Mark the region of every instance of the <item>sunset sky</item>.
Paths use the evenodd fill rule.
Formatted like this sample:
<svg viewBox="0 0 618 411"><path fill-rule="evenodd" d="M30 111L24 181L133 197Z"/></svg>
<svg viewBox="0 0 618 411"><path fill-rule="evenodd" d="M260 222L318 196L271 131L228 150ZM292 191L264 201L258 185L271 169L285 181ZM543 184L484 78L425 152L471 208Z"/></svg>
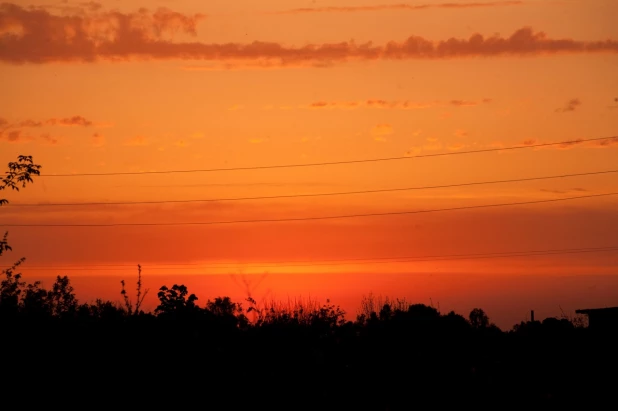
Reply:
<svg viewBox="0 0 618 411"><path fill-rule="evenodd" d="M355 302L370 292L436 303L435 295L443 295L442 307L467 309L491 296L497 321L505 322L514 293L525 299L525 307L507 319L524 318L526 311L542 304L548 316L565 307L618 305L618 252L602 252L487 258L490 253L618 247L618 195L598 196L618 192L618 1L610 0L465 1L316 0L210 1L186 0L78 2L49 0L0 2L0 160L4 166L19 155L32 155L43 175L20 192L1 192L11 202L1 208L0 229L8 230L13 252L0 258L3 268L21 256L28 258L22 269L26 280L69 274L83 298L118 298L118 275L132 282L139 262L154 288L180 279L197 284L192 291L205 298L245 292L229 275L268 274L257 294L283 297L307 295ZM203 225L97 226L106 224L231 222L407 212L581 197L593 197L535 204L364 217ZM130 173L292 165L402 157L408 159L302 167L154 174L67 176L73 174ZM590 173L600 174L516 182L420 189L426 187ZM255 197L403 189L412 189L374 193L246 200ZM574 144L474 153L463 152L579 140L595 139ZM209 285L192 277L198 274L221 274ZM87 227L41 227L46 224L92 224ZM177 201L245 198L244 200L183 202ZM460 259L457 255L475 254L481 258ZM169 200L177 203L126 204ZM418 280L432 274L440 280Z"/></svg>

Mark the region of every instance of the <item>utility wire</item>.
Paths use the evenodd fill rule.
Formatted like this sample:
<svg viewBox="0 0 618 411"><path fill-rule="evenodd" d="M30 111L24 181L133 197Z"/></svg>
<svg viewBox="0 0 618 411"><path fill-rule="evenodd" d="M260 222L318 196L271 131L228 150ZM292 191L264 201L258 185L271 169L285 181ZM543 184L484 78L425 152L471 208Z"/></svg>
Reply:
<svg viewBox="0 0 618 411"><path fill-rule="evenodd" d="M391 257L368 259L323 260L305 264L288 264L253 266L243 266L243 268L254 268L301 267L327 266L350 265L364 265L398 263L411 263L420 262L443 261L473 260L494 258L523 257L576 254L584 253L607 252L614 252L618 251L618 247L604 247L600 248L590 248L536 251L524 252L513 252L474 254L468 254L422 257ZM116 268L83 268L41 267L31 266L25 268L30 268L40 271L115 271L126 270L134 266L124 266L127 268L117 268L120 266L112 266ZM146 268L149 270L191 270L213 268L223 269L236 268L239 266L225 267L214 267L207 265L196 267L160 267Z"/></svg>
<svg viewBox="0 0 618 411"><path fill-rule="evenodd" d="M400 215L463 210L487 208L521 205L526 205L557 202L589 198L604 197L618 195L618 191L612 193L608 193L553 199L539 200L520 202L503 203L456 207L437 209L405 211L376 213L340 215L332 216L267 219L240 220L202 222L151 223L113 223L91 224L4 224L0 223L0 226L9 227L108 227L131 226L167 226L208 225L239 224L248 223L284 222L301 221L308 221L351 218L389 216Z"/></svg>
<svg viewBox="0 0 618 411"><path fill-rule="evenodd" d="M128 172L96 173L53 174L41 175L41 177L68 177L101 176L139 175L156 174L191 173L206 172L216 172L271 169L309 167L338 165L391 161L408 160L418 158L425 158L456 155L491 152L561 145L567 146L587 142L609 140L614 140L618 141L618 136L612 136L610 137L605 137L586 139L582 139L552 143L547 143L485 149L451 152L417 155L355 160L312 163L298 164L254 166L225 168L198 169L182 170L152 171Z"/></svg>
<svg viewBox="0 0 618 411"><path fill-rule="evenodd" d="M483 185L532 181L595 175L618 173L618 170L608 170L591 172L527 178L487 181L463 183L443 185L408 187L403 188L381 189L340 192L300 194L265 196L224 198L208 199L176 200L142 201L110 202L59 203L30 203L16 204L10 203L5 207L32 207L55 206L89 206L112 205L133 205L156 204L181 203L212 202L235 201L260 200L273 199L294 198L311 197L352 195L391 192L460 187L479 185Z"/></svg>
<svg viewBox="0 0 618 411"><path fill-rule="evenodd" d="M308 260L289 260L267 261L254 261L249 264L290 264L305 263L328 262L337 262L377 260L393 260L419 258L465 257L474 256L513 254L519 254L556 252L569 251L582 251L586 250L597 251L618 248L618 245L614 246L597 247L562 249L530 250L518 251L508 251L485 253L435 255L413 256L377 257L356 258ZM163 266L194 266L207 267L222 265L228 265L234 267L244 263L240 262L220 262L198 263L163 263L157 264ZM135 264L95 264L96 267L135 267ZM34 265L28 267L45 268L48 266ZM147 265L141 264L143 267Z"/></svg>

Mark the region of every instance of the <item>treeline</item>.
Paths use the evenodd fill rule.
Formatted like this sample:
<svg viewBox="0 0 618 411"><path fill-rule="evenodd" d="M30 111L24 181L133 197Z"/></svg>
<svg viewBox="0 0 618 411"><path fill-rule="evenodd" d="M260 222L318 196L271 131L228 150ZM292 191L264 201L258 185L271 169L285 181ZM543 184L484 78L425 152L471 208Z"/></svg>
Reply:
<svg viewBox="0 0 618 411"><path fill-rule="evenodd" d="M122 283L121 302L101 301L79 303L68 278L59 276L49 290L37 283L26 284L15 271L19 264L3 272L0 297L0 330L5 354L2 364L16 379L43 387L67 384L97 395L157 405L167 398L163 393L177 393L184 400L227 402L226 407L267 405L270 409L408 409L457 404L488 407L506 401L511 405L543 405L605 398L613 391L604 391L607 370L614 379L617 361L615 336L599 336L567 319L546 319L541 322L522 322L506 333L492 324L482 309L473 309L466 318L453 312L443 314L433 307L396 300L364 299L356 320L346 320L344 311L332 304L299 303L258 305L250 298L241 303L222 297L201 304L182 284L158 289L158 305L154 312L144 312L140 306L147 291L141 289L141 275L136 296L130 299Z"/></svg>

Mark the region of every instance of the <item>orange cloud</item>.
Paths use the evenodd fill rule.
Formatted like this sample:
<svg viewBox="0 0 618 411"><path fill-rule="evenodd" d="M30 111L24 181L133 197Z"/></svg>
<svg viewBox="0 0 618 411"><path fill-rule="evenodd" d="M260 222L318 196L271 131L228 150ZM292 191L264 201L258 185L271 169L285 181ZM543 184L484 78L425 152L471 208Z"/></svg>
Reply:
<svg viewBox="0 0 618 411"><path fill-rule="evenodd" d="M32 127L55 126L77 126L88 127L95 124L91 121L81 116L77 115L76 116L65 118L53 118L43 121L38 121L30 119L24 120L20 122L9 126L12 127ZM6 120L4 120L7 124Z"/></svg>
<svg viewBox="0 0 618 411"><path fill-rule="evenodd" d="M549 189L542 189L539 191L555 194L566 194L574 192L587 192L589 191L583 188L574 188L572 189L563 190Z"/></svg>
<svg viewBox="0 0 618 411"><path fill-rule="evenodd" d="M81 116L74 116L70 118L54 119L47 120L47 124L51 125L70 126L80 126L87 127L93 125L93 123Z"/></svg>
<svg viewBox="0 0 618 411"><path fill-rule="evenodd" d="M22 129L12 130L5 129L0 131L0 141L3 140L7 141L9 143L19 143L28 142L34 140L33 136L25 134Z"/></svg>
<svg viewBox="0 0 618 411"><path fill-rule="evenodd" d="M28 119L15 123L11 123L4 118L0 118L0 125L3 129L0 132L0 138L10 142L26 141L30 141L35 138L31 136L27 136L23 134L23 129L30 128L35 128L47 126L73 126L88 127L95 124L91 121L81 116L77 115L76 116L64 118L53 118L43 121ZM46 133L40 136L40 138L50 144L56 144L59 142L57 138L51 137L50 134Z"/></svg>
<svg viewBox="0 0 618 411"><path fill-rule="evenodd" d="M471 143L465 144L460 142L452 143L445 142L444 144L440 143L434 138L426 138L427 144L423 145L413 146L404 154L408 156L418 155L425 151L429 151L440 150L446 147L449 151L472 150L497 149L497 152L503 152L499 149L509 147L518 146L518 144L499 142L495 142L488 144ZM530 147L534 150L564 150L581 147L582 148L606 148L618 146L618 136L613 136L605 139L592 141L574 140L567 143L537 147ZM533 139L527 139L520 144L523 146L531 146L544 143L547 141L537 141Z"/></svg>
<svg viewBox="0 0 618 411"><path fill-rule="evenodd" d="M348 61L460 58L482 56L532 56L565 53L618 53L618 40L580 41L568 38L552 39L543 32L536 32L529 28L518 29L510 37L474 35L467 39L451 38L435 42L414 35L401 42L392 41L382 46L369 42L361 44L350 42L316 44L294 47L271 42L256 42L245 44L231 43L223 44L180 41L174 41L173 36L178 32L193 36L197 34L197 23L204 17L200 15L188 16L162 8L153 13L143 9L135 13L107 12L103 13L91 12L69 16L55 15L46 10L23 8L15 4L5 3L0 6L0 61L17 64L26 63L120 61L158 59L207 60L229 63L238 62L254 64L260 62L282 66L327 66Z"/></svg>
<svg viewBox="0 0 618 411"><path fill-rule="evenodd" d="M53 137L49 134L46 133L41 135L41 139L52 145L55 145L59 143L58 139Z"/></svg>
<svg viewBox="0 0 618 411"><path fill-rule="evenodd" d="M366 6L356 6L338 7L334 6L328 7L304 8L298 8L272 13L275 14L299 14L318 13L341 12L369 12L374 11L397 10L417 11L431 9L455 9L474 8L523 5L524 1L499 1L493 2L447 3L425 4L416 5L410 4L393 4Z"/></svg>
<svg viewBox="0 0 618 411"><path fill-rule="evenodd" d="M484 99L480 101L454 100L443 102L438 101L430 102L393 101L389 101L376 99L370 99L363 101L335 102L319 101L312 103L304 108L317 109L347 109L366 108L389 109L409 110L430 108L437 107L447 107L451 106L460 107L466 107L475 106L488 103L492 101L491 99Z"/></svg>
<svg viewBox="0 0 618 411"><path fill-rule="evenodd" d="M592 141L584 141L580 139L569 141L571 142L556 145L552 145L540 147L534 147L535 150L545 149L549 149L560 150L569 149L577 147L598 148L603 148L618 145L618 136L613 136L605 139ZM523 145L528 145L541 144L544 142L539 142L532 139L528 139L523 142Z"/></svg>
<svg viewBox="0 0 618 411"><path fill-rule="evenodd" d="M385 136L392 134L393 134L394 130L392 126L388 124L379 124L372 128L371 132L374 137L374 140L382 142L386 141L386 137Z"/></svg>
<svg viewBox="0 0 618 411"><path fill-rule="evenodd" d="M575 98L577 99L572 99L566 103L564 107L556 109L556 112L571 112L576 110L582 103L579 99Z"/></svg>
<svg viewBox="0 0 618 411"><path fill-rule="evenodd" d="M16 142L20 140L22 138L20 130L16 130L8 132L6 137L7 141L12 142Z"/></svg>

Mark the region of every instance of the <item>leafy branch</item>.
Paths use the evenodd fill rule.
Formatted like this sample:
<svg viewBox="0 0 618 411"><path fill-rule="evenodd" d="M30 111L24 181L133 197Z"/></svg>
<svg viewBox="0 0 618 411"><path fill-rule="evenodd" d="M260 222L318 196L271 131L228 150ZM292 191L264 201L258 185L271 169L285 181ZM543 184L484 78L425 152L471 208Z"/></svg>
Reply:
<svg viewBox="0 0 618 411"><path fill-rule="evenodd" d="M18 161L14 162L9 162L8 167L9 171L5 172L5 176L0 181L0 191L9 188L18 191L20 187L25 188L27 183L33 183L32 176L40 176L40 172L41 166L37 164L34 164L32 156L18 155ZM0 199L0 205L8 204L8 200L4 199Z"/></svg>

